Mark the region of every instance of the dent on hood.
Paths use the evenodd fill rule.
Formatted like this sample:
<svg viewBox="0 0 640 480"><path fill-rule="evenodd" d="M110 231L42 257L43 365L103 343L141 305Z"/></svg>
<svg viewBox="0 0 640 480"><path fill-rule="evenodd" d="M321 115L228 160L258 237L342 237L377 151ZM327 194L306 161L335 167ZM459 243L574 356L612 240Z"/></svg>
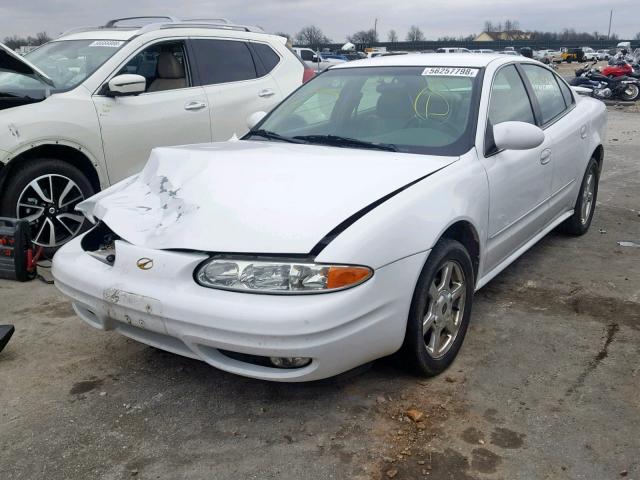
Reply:
<svg viewBox="0 0 640 480"><path fill-rule="evenodd" d="M158 164L153 155L141 174L131 177L120 182L78 205L77 210L81 211L95 224L95 216L109 225L113 213L117 214L119 218L130 216L130 228L128 234L135 243L134 239L142 243L155 243L156 239L161 239L169 226L174 227L184 221L185 217L197 211L200 207L194 204L186 202L180 195L180 187L175 187L170 179L158 171Z"/></svg>

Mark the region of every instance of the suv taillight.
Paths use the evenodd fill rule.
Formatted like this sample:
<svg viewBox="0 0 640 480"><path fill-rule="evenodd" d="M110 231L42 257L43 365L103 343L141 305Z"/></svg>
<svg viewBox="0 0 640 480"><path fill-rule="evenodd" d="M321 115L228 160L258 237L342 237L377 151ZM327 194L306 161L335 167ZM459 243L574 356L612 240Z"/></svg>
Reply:
<svg viewBox="0 0 640 480"><path fill-rule="evenodd" d="M312 79L315 76L315 72L316 73L314 69L307 67L305 67L303 74L303 83L305 83Z"/></svg>

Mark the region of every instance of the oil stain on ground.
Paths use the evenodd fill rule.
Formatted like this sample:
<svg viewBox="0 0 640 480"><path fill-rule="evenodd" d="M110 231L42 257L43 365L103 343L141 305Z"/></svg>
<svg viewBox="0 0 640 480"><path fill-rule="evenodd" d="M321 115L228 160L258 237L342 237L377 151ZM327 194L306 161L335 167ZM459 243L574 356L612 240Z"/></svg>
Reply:
<svg viewBox="0 0 640 480"><path fill-rule="evenodd" d="M525 435L505 428L498 427L492 432L491 437L491 443L497 446L507 449L515 449L520 448L523 444Z"/></svg>
<svg viewBox="0 0 640 480"><path fill-rule="evenodd" d="M102 385L103 381L102 379L92 379L94 380L89 380L77 382L73 385L69 393L73 395L86 393L93 390L99 386Z"/></svg>

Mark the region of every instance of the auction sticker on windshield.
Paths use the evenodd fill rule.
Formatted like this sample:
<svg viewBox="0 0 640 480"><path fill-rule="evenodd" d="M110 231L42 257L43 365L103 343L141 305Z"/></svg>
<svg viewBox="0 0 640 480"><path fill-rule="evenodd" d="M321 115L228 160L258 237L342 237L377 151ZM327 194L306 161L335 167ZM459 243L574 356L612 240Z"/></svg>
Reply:
<svg viewBox="0 0 640 480"><path fill-rule="evenodd" d="M118 48L122 46L125 42L124 41L108 40L97 40L88 45L90 47L105 47Z"/></svg>
<svg viewBox="0 0 640 480"><path fill-rule="evenodd" d="M457 67L427 67L422 73L423 76L447 76L470 77L472 78L477 76L479 69L475 68Z"/></svg>

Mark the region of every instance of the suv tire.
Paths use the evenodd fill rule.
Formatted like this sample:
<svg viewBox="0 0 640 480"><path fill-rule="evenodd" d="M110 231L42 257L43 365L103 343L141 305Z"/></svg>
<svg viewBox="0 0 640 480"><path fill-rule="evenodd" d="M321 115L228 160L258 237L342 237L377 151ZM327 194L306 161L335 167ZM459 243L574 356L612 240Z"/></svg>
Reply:
<svg viewBox="0 0 640 480"><path fill-rule="evenodd" d="M31 227L32 240L35 244L45 247L45 253L50 256L63 244L88 228L88 223L83 216L74 210L77 203L95 194L94 189L86 176L76 167L59 159L45 158L36 158L18 166L5 181L6 188L0 200L0 215L13 218L22 218L31 217Z"/></svg>

